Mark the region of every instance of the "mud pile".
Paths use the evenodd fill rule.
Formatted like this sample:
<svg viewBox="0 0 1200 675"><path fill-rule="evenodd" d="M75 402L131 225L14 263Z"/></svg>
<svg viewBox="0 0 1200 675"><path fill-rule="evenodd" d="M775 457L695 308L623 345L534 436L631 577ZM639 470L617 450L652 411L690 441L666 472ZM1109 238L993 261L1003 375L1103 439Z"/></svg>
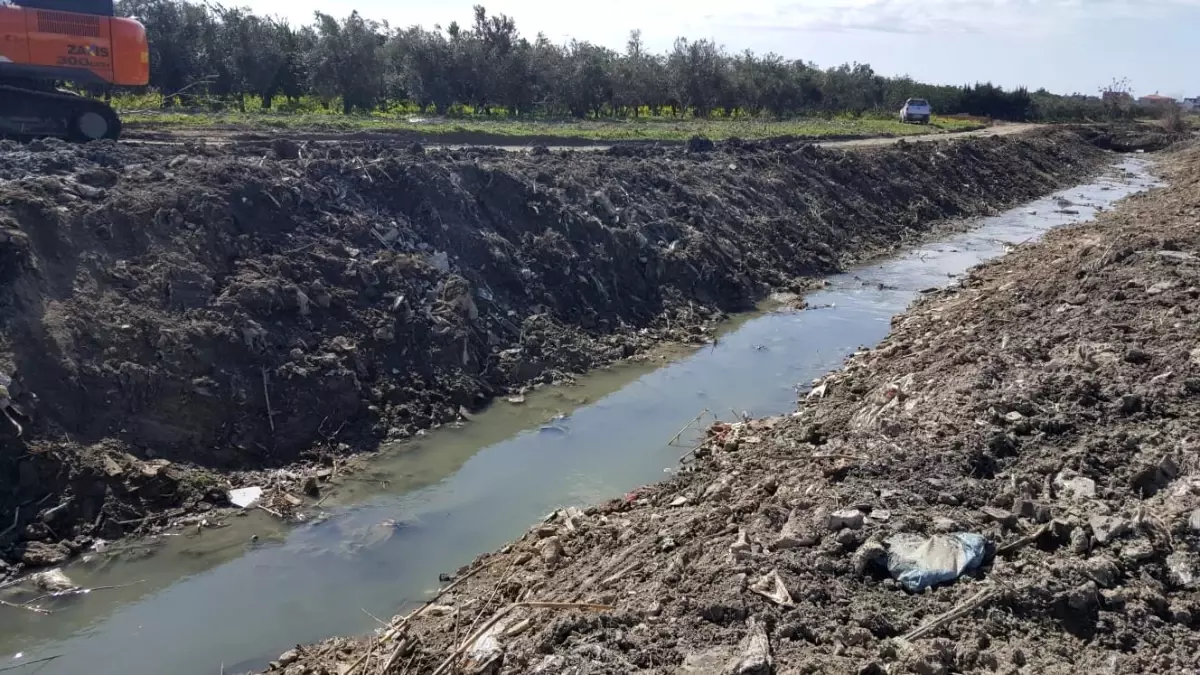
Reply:
<svg viewBox="0 0 1200 675"><path fill-rule="evenodd" d="M7 388L14 423L0 425L0 551L30 564L51 561L87 544L87 536L115 537L166 509L196 510L223 503L224 479L214 474L317 461L458 419L495 396L635 354L660 340L704 341L724 314L749 308L770 289L802 289L809 280L928 232L943 219L980 214L1081 179L1103 156L1077 132L1056 132L1024 137L898 145L882 151L841 152L791 144L732 142L706 152L617 147L605 153L514 153L480 150L426 152L417 146L273 143L178 147L94 144L81 148L50 142L0 147L0 372L13 379Z"/></svg>
<svg viewBox="0 0 1200 675"><path fill-rule="evenodd" d="M573 673L966 673L1187 672L1200 662L1200 423L1200 349L1196 336L1200 278L1200 148L1173 159L1173 187L1133 198L1095 223L1063 230L974 271L960 286L928 297L894 322L892 335L877 348L860 352L815 387L793 416L713 426L686 474L597 507L558 511L518 541L459 570L457 584L423 612L363 640L337 639L284 654L272 672L332 674L361 658L404 665L376 672ZM985 541L982 565L954 581L915 594L906 590L887 569L897 535L922 538L951 533L979 534Z"/></svg>

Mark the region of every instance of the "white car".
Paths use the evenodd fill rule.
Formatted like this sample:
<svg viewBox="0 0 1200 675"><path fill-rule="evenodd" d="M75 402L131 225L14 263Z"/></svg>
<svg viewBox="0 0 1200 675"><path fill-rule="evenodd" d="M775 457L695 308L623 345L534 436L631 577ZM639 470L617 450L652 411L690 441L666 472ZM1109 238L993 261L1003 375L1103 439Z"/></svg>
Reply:
<svg viewBox="0 0 1200 675"><path fill-rule="evenodd" d="M929 124L932 113L932 108L926 99L909 98L900 111L900 120L902 123L915 122L923 124Z"/></svg>

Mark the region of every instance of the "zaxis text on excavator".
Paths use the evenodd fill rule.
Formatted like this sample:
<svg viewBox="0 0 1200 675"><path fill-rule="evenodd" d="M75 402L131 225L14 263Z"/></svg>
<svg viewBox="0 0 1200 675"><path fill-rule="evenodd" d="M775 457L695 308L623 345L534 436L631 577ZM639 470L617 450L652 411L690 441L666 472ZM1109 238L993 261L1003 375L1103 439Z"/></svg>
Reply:
<svg viewBox="0 0 1200 675"><path fill-rule="evenodd" d="M122 126L116 112L104 102L59 89L58 82L69 81L88 88L146 85L149 80L149 52L145 28L137 20L115 17L113 0L0 0L0 134L15 136L56 136L78 141L118 138Z"/></svg>

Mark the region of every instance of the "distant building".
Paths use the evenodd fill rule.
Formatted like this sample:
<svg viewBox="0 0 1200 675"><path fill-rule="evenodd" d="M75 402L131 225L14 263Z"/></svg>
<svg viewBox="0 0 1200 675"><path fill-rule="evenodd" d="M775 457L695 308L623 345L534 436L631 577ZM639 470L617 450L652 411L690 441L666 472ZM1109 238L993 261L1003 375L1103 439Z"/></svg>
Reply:
<svg viewBox="0 0 1200 675"><path fill-rule="evenodd" d="M1144 96L1138 99L1139 104L1150 106L1171 104L1176 102L1174 98L1167 96L1163 96L1156 94Z"/></svg>
<svg viewBox="0 0 1200 675"><path fill-rule="evenodd" d="M1184 98L1180 104L1184 111L1189 112L1200 112L1200 97L1196 97L1194 98Z"/></svg>

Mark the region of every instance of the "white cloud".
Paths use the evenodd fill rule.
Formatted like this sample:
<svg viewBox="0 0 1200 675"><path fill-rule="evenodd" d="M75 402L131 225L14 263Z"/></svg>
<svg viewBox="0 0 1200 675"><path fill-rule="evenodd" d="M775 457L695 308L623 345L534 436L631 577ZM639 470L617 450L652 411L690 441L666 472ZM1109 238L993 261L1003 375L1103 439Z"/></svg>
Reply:
<svg viewBox="0 0 1200 675"><path fill-rule="evenodd" d="M806 0L781 3L760 3L761 7L741 11L734 21L742 27L760 29L828 31L873 31L895 33L979 32L984 33L1047 34L1068 32L1082 21L1103 19L1156 18L1173 9L1185 7L1200 7L1200 0Z"/></svg>
<svg viewBox="0 0 1200 675"><path fill-rule="evenodd" d="M569 37L602 42L614 47L631 28L640 27L650 34L666 33L696 37L710 36L731 29L834 32L853 31L914 34L979 33L1031 36L1070 33L1083 22L1104 19L1160 18L1173 9L1200 6L1200 0L745 0L607 0L601 10L584 14L578 5L550 0L445 0L435 3L391 3L384 0L249 0L257 11L284 15L296 22L308 23L315 9L343 17L355 8L368 17L388 20L394 26L447 24L456 19L460 24L471 22L471 5L483 3L491 13L505 13L515 18L518 26L528 36L543 30L554 41Z"/></svg>

